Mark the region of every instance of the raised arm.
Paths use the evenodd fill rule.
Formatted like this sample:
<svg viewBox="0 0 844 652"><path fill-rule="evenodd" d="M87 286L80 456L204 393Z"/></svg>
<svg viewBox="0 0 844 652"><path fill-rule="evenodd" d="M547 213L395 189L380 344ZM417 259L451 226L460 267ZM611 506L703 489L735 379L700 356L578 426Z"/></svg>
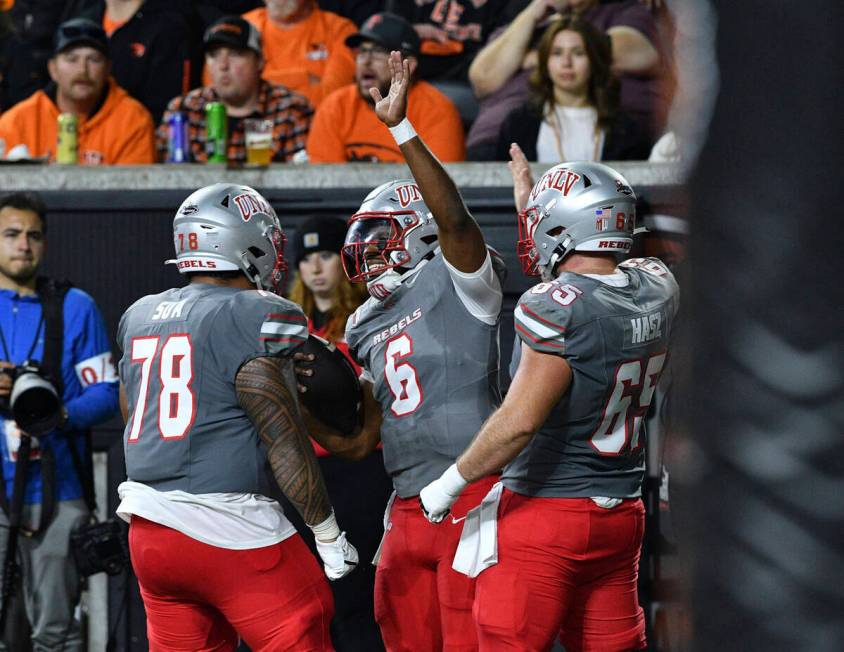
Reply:
<svg viewBox="0 0 844 652"><path fill-rule="evenodd" d="M468 211L456 186L442 165L413 130L406 118L407 96L411 80L410 63L394 50L390 56L389 63L392 74L392 81L388 95L383 98L377 88L371 88L370 92L375 102L376 115L391 129L416 181L425 202L438 226L440 248L447 261L460 272L471 273L480 269L487 257L487 250L481 230Z"/></svg>
<svg viewBox="0 0 844 652"><path fill-rule="evenodd" d="M267 457L278 485L309 526L314 526L328 519L332 511L326 488L300 413L291 358L260 357L247 362L239 371L236 378L236 389L238 401L254 425L267 450Z"/></svg>

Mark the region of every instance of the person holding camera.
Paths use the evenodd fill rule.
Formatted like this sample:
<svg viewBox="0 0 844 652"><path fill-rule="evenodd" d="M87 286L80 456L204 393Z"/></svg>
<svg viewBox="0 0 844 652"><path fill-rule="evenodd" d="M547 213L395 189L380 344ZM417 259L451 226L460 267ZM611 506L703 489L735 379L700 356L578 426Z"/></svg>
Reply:
<svg viewBox="0 0 844 652"><path fill-rule="evenodd" d="M4 595L14 595L14 575L22 579L23 604L32 632L33 650L81 650L82 636L74 612L80 593L81 579L69 552L72 532L92 517L84 499L79 463L89 455L86 430L118 412L118 383L104 322L92 298L80 290L37 276L45 248L46 208L38 196L28 193L13 193L0 197L0 453L2 457L0 489L0 565L4 570ZM22 628L9 617L0 650L16 650L25 646ZM19 564L20 573L7 572L6 556ZM6 599L2 611L8 613L10 600ZM26 473L15 483L16 472ZM16 555L6 555L16 547Z"/></svg>

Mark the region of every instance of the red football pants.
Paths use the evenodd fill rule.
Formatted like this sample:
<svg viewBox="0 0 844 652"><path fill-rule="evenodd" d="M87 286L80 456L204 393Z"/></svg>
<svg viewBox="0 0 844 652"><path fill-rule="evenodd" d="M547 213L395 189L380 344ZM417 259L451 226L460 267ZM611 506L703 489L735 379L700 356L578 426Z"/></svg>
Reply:
<svg viewBox="0 0 844 652"><path fill-rule="evenodd" d="M644 617L637 596L638 565L644 529L644 506L640 500L626 500L614 509L603 509L588 498L530 498L505 489L499 507L498 530L499 562L478 575L474 611L481 650L498 652L502 650L536 651L549 650L558 634L567 652L616 652L645 648Z"/></svg>
<svg viewBox="0 0 844 652"><path fill-rule="evenodd" d="M205 544L169 528L133 515L129 535L132 564L138 578L147 616L147 630L151 652L230 652L238 646L238 633L254 652L299 651L333 651L328 627L334 612L330 589L319 565L298 534L272 546L247 550L230 550Z"/></svg>
<svg viewBox="0 0 844 652"><path fill-rule="evenodd" d="M453 570L451 566L463 525L462 521L454 523L451 517L460 518L481 501L497 478L486 478L469 486L455 503L449 516L440 524L431 524L424 518L418 497L395 500L390 515L391 526L385 536L375 578L375 614L386 648L391 652L425 652L443 650L464 652L478 650L472 614L475 581Z"/></svg>

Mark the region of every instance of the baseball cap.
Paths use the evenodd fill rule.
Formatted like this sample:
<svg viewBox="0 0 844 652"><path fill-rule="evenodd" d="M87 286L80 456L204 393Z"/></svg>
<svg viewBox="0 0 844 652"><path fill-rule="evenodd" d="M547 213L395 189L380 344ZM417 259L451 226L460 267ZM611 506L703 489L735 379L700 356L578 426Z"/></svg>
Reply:
<svg viewBox="0 0 844 652"><path fill-rule="evenodd" d="M321 251L329 251L339 253L344 243L347 229L346 223L343 219L327 216L313 216L303 221L296 231L295 240L295 265L298 266L302 259L314 252Z"/></svg>
<svg viewBox="0 0 844 652"><path fill-rule="evenodd" d="M250 49L262 56L261 36L259 31L254 25L237 15L224 16L213 23L206 31L203 39L205 51L215 46L225 46L240 49Z"/></svg>
<svg viewBox="0 0 844 652"><path fill-rule="evenodd" d="M83 18L75 18L62 23L58 28L54 37L54 56L73 47L88 46L96 49L108 56L108 38L102 26L93 21Z"/></svg>
<svg viewBox="0 0 844 652"><path fill-rule="evenodd" d="M365 41L371 41L388 50L400 50L414 55L418 54L420 46L420 38L410 23L398 15L388 12L381 12L370 16L361 27L360 31L347 37L345 44L351 48L355 48Z"/></svg>

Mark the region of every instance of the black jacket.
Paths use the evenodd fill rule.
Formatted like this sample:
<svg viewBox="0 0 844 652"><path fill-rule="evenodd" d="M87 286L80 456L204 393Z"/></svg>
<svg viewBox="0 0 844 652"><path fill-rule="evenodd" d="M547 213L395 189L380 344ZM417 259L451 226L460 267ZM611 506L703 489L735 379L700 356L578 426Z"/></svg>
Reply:
<svg viewBox="0 0 844 652"><path fill-rule="evenodd" d="M152 115L154 123L158 124L169 100L199 85L201 70L201 53L198 48L200 35L191 27L193 12L192 3L181 0L146 0L136 13L122 26L113 32L110 38L110 50L112 61L112 73L118 84L148 109ZM105 0L94 0L79 14L101 24L105 10Z"/></svg>
<svg viewBox="0 0 844 652"><path fill-rule="evenodd" d="M536 144L542 119L539 112L528 103L513 110L502 123L496 148L495 160L508 161L510 144L516 142L522 149L529 161L537 161ZM647 137L634 120L619 111L607 132L600 159L606 161L633 160L647 160L650 152L651 145Z"/></svg>

